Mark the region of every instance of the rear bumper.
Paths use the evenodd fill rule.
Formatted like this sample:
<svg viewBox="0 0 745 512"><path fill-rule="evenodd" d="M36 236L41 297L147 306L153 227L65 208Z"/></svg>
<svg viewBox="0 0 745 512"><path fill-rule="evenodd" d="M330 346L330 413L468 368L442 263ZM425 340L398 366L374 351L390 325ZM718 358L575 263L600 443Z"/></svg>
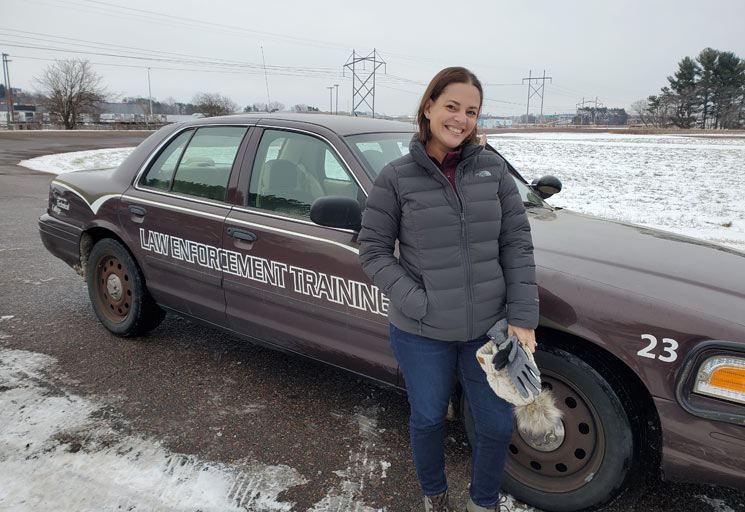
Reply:
<svg viewBox="0 0 745 512"><path fill-rule="evenodd" d="M40 236L43 244L50 253L66 262L69 265L74 268L80 266L80 238L82 234L82 229L59 220L46 213L39 218L39 226Z"/></svg>
<svg viewBox="0 0 745 512"><path fill-rule="evenodd" d="M676 402L658 398L654 398L660 418L663 436L662 459L661 463L664 480L712 484L745 489L745 426L730 423L713 421L698 417L687 412Z"/></svg>

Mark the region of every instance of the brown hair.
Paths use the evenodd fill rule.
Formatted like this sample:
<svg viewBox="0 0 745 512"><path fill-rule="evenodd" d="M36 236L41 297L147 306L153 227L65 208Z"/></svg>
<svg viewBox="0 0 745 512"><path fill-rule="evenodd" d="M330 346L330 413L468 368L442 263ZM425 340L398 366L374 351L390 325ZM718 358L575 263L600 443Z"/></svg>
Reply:
<svg viewBox="0 0 745 512"><path fill-rule="evenodd" d="M442 70L433 77L426 90L421 100L417 113L418 137L421 143L425 143L431 138L430 124L424 113L428 100L436 101L446 87L452 83L463 83L472 85L476 87L480 93L479 114L483 103L483 91L481 83L475 75L469 70L463 67L449 67ZM470 144L477 144L477 124L473 131L464 142Z"/></svg>

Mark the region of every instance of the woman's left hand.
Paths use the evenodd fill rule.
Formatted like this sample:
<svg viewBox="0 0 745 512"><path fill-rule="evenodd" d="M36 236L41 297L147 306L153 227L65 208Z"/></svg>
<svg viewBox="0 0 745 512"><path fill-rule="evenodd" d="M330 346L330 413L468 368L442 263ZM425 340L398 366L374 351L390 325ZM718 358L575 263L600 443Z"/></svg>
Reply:
<svg viewBox="0 0 745 512"><path fill-rule="evenodd" d="M535 353L536 348L537 344L535 336L535 330L533 329L516 326L508 325L508 337L513 335L517 337L520 342L532 353Z"/></svg>

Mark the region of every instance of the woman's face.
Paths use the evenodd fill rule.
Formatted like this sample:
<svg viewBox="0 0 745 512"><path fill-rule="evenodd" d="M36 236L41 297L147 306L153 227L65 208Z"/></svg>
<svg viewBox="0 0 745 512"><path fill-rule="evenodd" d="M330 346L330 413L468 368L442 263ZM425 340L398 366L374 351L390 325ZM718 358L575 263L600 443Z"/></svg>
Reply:
<svg viewBox="0 0 745 512"><path fill-rule="evenodd" d="M479 91L474 85L466 83L452 83L447 86L436 100L429 100L424 109L424 115L429 120L431 136L427 143L429 149L438 152L444 151L443 155L460 145L473 131L477 122L481 97Z"/></svg>

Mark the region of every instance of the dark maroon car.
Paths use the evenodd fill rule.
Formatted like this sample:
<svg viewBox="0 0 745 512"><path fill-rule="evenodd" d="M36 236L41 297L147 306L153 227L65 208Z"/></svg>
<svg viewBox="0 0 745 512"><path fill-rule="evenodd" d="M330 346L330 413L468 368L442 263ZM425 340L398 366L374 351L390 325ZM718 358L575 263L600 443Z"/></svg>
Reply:
<svg viewBox="0 0 745 512"><path fill-rule="evenodd" d="M156 327L168 310L250 340L332 364L393 386L404 386L388 342L386 297L364 276L358 260L357 230L366 196L377 173L386 163L406 153L414 127L402 123L335 116L262 114L208 119L167 126L148 138L115 170L78 172L60 176L51 183L48 210L39 221L43 245L85 277L95 313L108 330L121 336L134 336ZM503 486L518 499L544 509L569 511L602 505L622 491L630 476L652 461L667 479L741 487L745 486L745 254L724 247L652 229L597 218L551 207L543 199L559 187L550 177L530 185L513 169L533 230L541 307L537 360L543 372L543 385L552 389L565 414L563 424L545 437L533 438L515 430ZM461 402L461 414L471 430L467 403Z"/></svg>

